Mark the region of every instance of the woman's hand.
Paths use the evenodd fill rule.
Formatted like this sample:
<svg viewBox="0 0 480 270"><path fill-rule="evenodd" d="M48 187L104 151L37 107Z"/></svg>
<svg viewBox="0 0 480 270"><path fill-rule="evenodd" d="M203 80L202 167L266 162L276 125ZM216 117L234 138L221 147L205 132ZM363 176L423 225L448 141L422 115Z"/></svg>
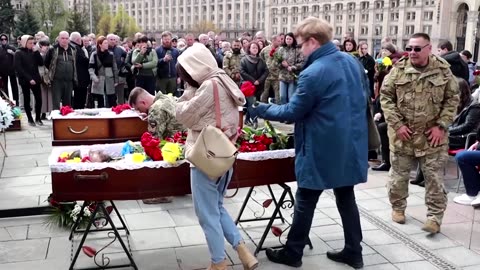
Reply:
<svg viewBox="0 0 480 270"><path fill-rule="evenodd" d="M468 148L468 151L473 151L477 150L477 147L479 142L478 141L472 145Z"/></svg>
<svg viewBox="0 0 480 270"><path fill-rule="evenodd" d="M379 121L380 120L382 115L380 114L382 113L376 113L374 116L374 121Z"/></svg>
<svg viewBox="0 0 480 270"><path fill-rule="evenodd" d="M260 84L258 80L257 79L254 83L254 85L258 86Z"/></svg>

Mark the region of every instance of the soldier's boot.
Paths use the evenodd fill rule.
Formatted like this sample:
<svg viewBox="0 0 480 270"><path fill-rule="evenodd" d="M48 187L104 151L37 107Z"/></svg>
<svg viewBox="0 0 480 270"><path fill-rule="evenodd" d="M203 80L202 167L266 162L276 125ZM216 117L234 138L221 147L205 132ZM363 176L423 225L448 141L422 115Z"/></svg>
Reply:
<svg viewBox="0 0 480 270"><path fill-rule="evenodd" d="M248 249L246 245L243 242L238 245L236 250L238 254L238 256L244 268L244 270L253 270L257 268L258 266L258 261Z"/></svg>
<svg viewBox="0 0 480 270"><path fill-rule="evenodd" d="M404 211L400 211L394 210L392 212L392 220L397 223L401 224L405 224L406 217L405 216Z"/></svg>
<svg viewBox="0 0 480 270"><path fill-rule="evenodd" d="M211 265L206 269L209 270L226 270L228 266L227 260L225 260L217 264L211 263Z"/></svg>
<svg viewBox="0 0 480 270"><path fill-rule="evenodd" d="M433 220L427 219L427 220L422 228L422 230L430 233L435 234L440 232L440 226L437 222Z"/></svg>

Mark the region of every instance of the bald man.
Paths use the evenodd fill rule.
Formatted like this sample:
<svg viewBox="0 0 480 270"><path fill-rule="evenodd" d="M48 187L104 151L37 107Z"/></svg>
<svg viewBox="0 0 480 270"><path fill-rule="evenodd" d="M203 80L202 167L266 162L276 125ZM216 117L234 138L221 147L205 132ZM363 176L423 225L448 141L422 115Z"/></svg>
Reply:
<svg viewBox="0 0 480 270"><path fill-rule="evenodd" d="M65 31L61 31L57 39L59 44L55 44L47 53L45 60L45 66L48 67L50 80L52 84L52 105L54 110L58 110L60 107L60 103L63 106L71 106L72 102L72 89L77 85L76 58L76 50L69 45L69 33Z"/></svg>

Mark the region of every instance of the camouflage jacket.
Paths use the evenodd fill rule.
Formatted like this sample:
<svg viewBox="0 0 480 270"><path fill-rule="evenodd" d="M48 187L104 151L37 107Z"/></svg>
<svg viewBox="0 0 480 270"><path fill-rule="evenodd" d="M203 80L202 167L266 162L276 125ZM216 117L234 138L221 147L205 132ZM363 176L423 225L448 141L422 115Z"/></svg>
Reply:
<svg viewBox="0 0 480 270"><path fill-rule="evenodd" d="M299 48L285 47L279 47L277 52L282 58L284 60L293 68L292 72L288 71L287 68L283 67L280 62L279 67L280 68L279 79L281 81L290 82L295 81L297 76L302 69L304 62L304 57Z"/></svg>
<svg viewBox="0 0 480 270"><path fill-rule="evenodd" d="M260 52L260 58L263 59L267 66L269 73L268 78L271 79L278 79L279 78L280 64L273 56L269 56L273 48L272 45L270 45L266 47ZM280 47L277 47L275 51L279 51Z"/></svg>
<svg viewBox="0 0 480 270"><path fill-rule="evenodd" d="M174 135L178 131L183 131L184 129L181 124L176 121L175 114L175 104L176 102L173 96L162 94L160 91L155 97L154 102L150 108L148 114L148 131L154 136L162 139Z"/></svg>
<svg viewBox="0 0 480 270"><path fill-rule="evenodd" d="M459 100L459 90L457 81L451 72L448 63L439 57L431 55L428 66L421 72L413 67L408 58L402 58L388 74L383 83L380 96L381 104L388 127L388 134L391 151L402 154L418 157L444 150L449 141L447 132L441 144L443 146L434 148L430 146L426 132L434 126L439 126L446 130L453 120ZM396 132L404 124L413 132L410 140L402 141L397 137Z"/></svg>
<svg viewBox="0 0 480 270"><path fill-rule="evenodd" d="M234 75L238 73L239 75L240 71L241 61L242 55L240 54L234 54L231 52L227 52L224 57L223 60L223 69L234 81L238 83L240 81L234 79Z"/></svg>

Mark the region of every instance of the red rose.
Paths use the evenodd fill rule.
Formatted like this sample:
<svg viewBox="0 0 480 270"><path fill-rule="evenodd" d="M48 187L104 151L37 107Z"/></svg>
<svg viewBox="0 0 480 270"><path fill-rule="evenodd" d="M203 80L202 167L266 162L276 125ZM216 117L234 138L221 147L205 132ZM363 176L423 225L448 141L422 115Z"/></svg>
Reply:
<svg viewBox="0 0 480 270"><path fill-rule="evenodd" d="M240 89L245 96L246 97L250 97L254 95L255 93L256 88L254 84L253 83L249 81L245 81L241 86Z"/></svg>
<svg viewBox="0 0 480 270"><path fill-rule="evenodd" d="M60 112L62 116L69 115L67 114L71 113L75 111L69 106L63 106L60 108Z"/></svg>
<svg viewBox="0 0 480 270"><path fill-rule="evenodd" d="M156 161L163 160L163 158L160 147L160 140L152 136L149 132L146 132L142 135L141 140L141 144L144 149L146 154L153 160Z"/></svg>
<svg viewBox="0 0 480 270"><path fill-rule="evenodd" d="M480 70L475 70L473 74L475 76L476 76L480 75Z"/></svg>
<svg viewBox="0 0 480 270"><path fill-rule="evenodd" d="M270 51L269 55L270 57L274 57L275 51L276 53L276 48L274 48Z"/></svg>
<svg viewBox="0 0 480 270"><path fill-rule="evenodd" d="M117 114L119 114L126 110L128 110L132 109L129 104L122 104L114 107L112 107L112 111L113 111Z"/></svg>

